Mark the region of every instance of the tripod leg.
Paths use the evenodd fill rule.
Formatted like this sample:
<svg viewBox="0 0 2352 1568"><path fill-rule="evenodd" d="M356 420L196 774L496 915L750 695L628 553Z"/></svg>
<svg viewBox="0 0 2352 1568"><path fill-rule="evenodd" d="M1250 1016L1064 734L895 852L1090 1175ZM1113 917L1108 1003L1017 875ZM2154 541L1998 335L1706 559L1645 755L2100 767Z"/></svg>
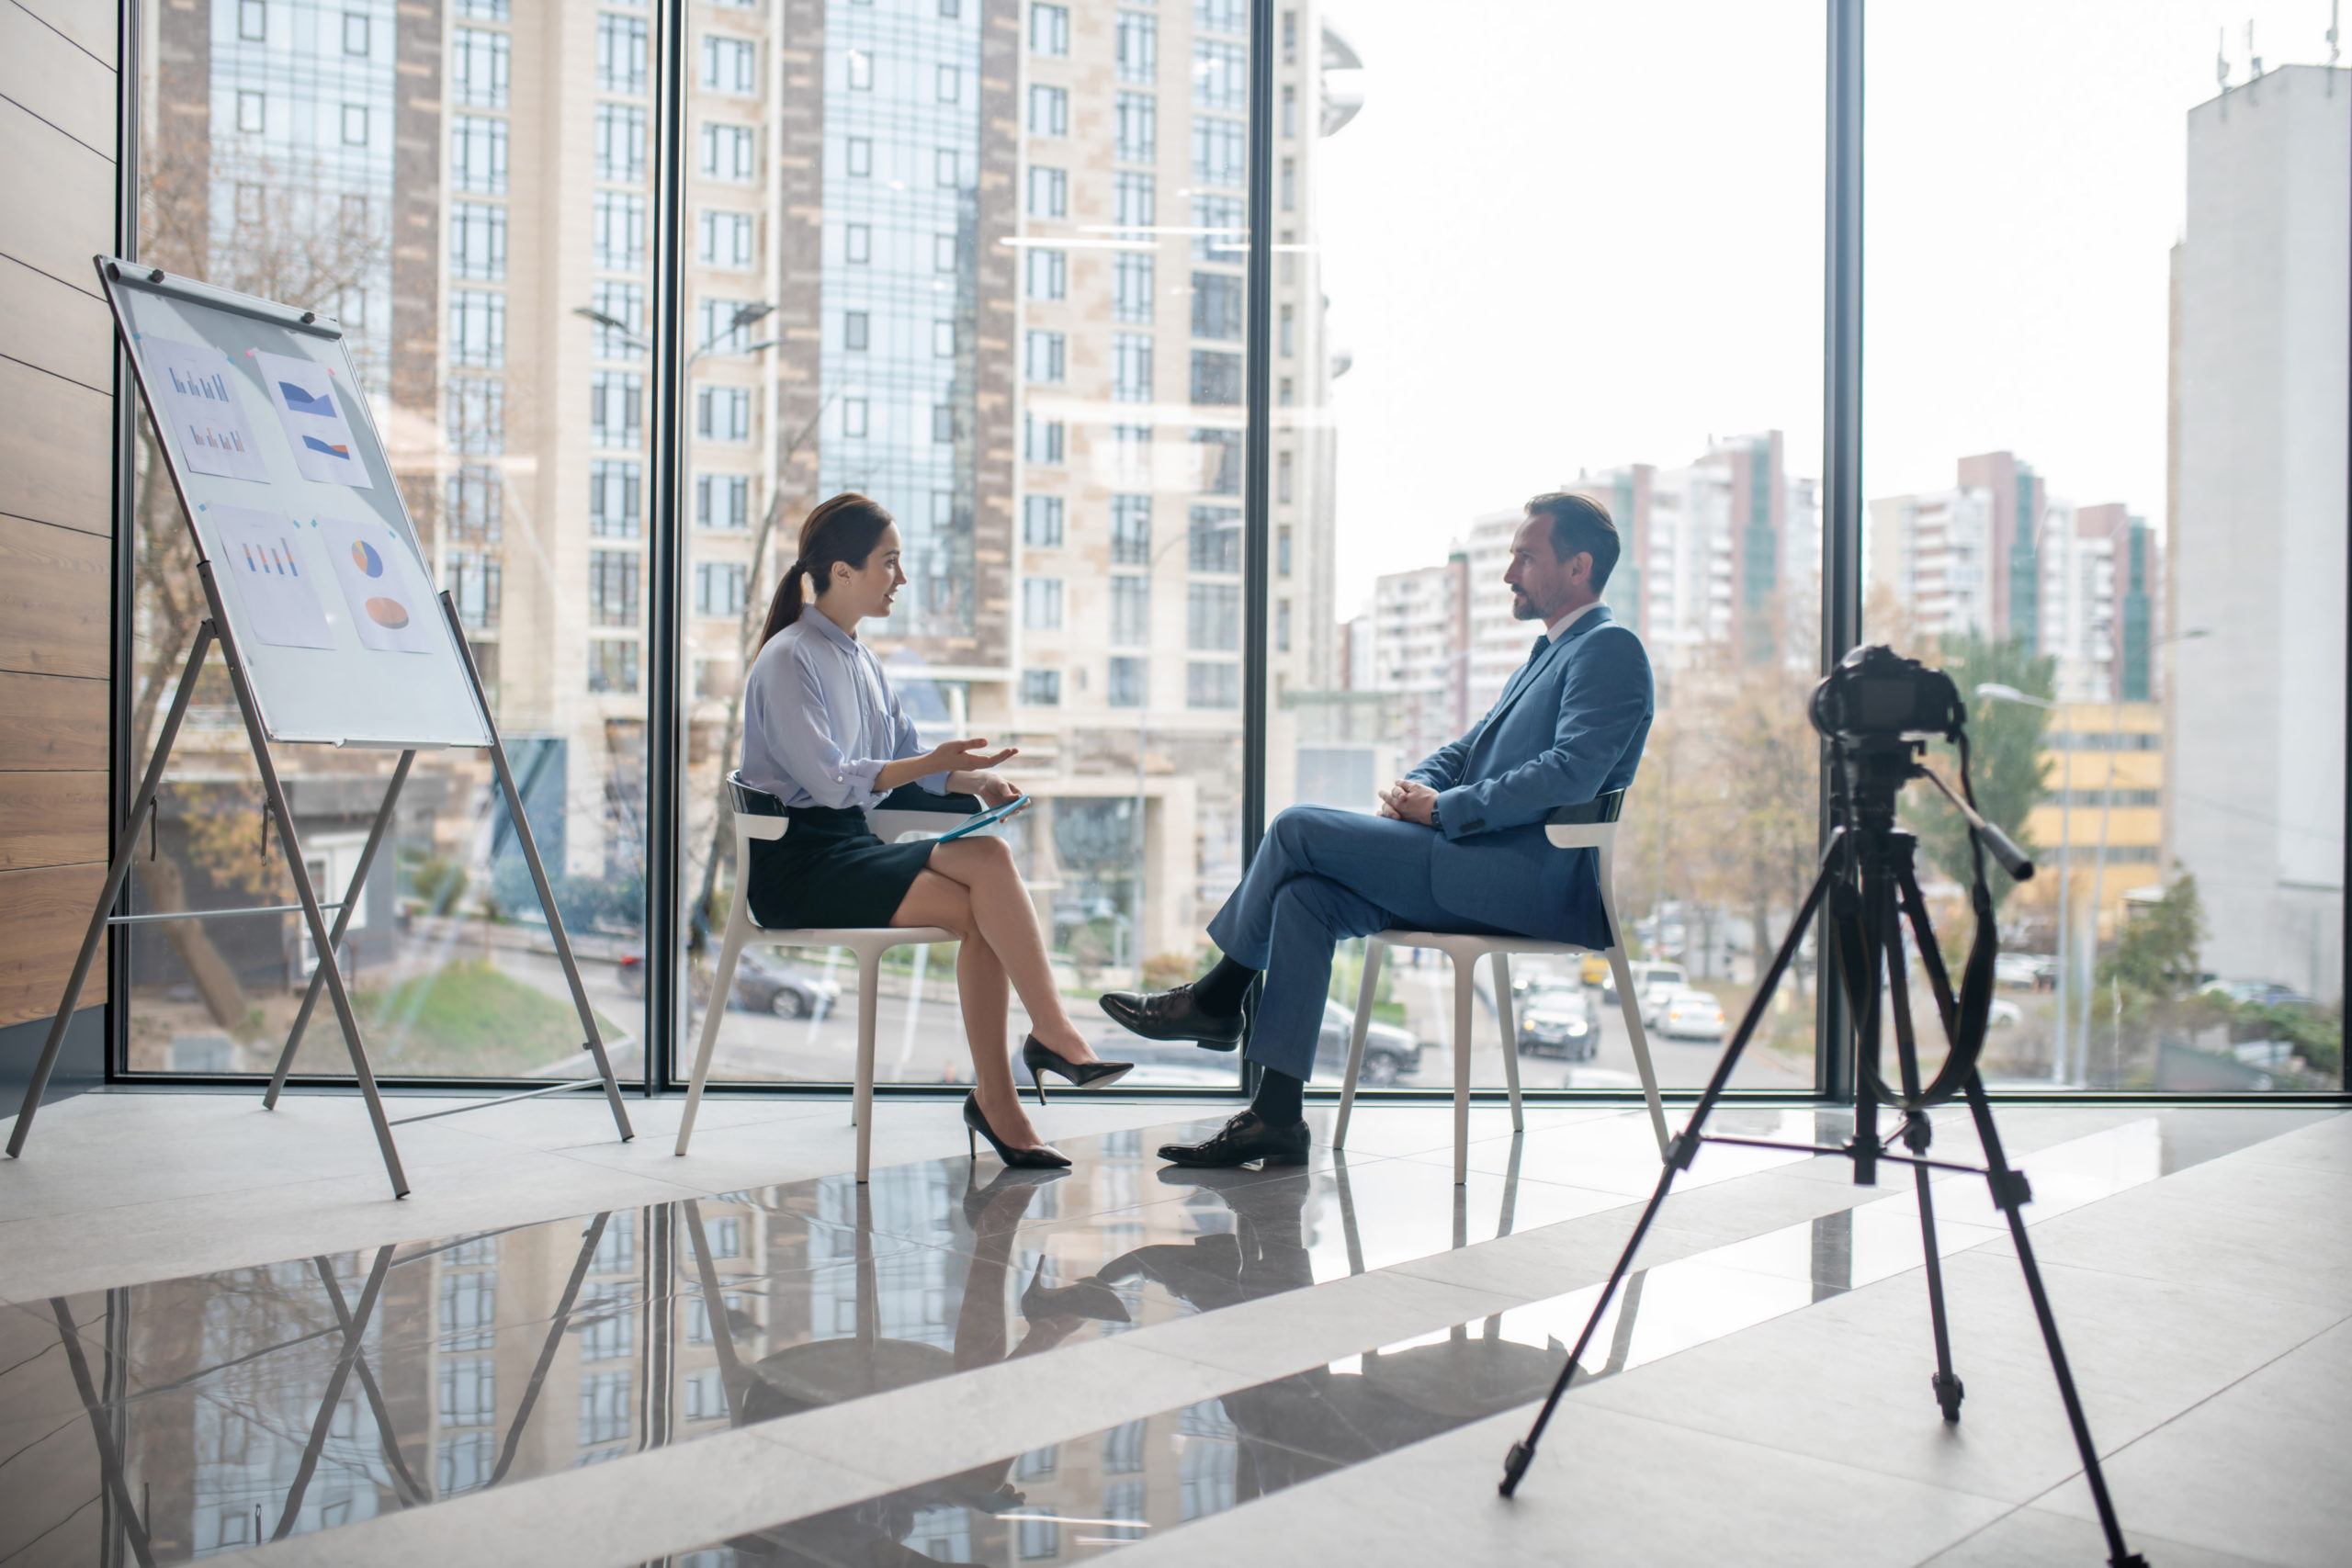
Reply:
<svg viewBox="0 0 2352 1568"><path fill-rule="evenodd" d="M2021 1213L2022 1205L2031 1199L2025 1175L2007 1167L1980 1073L1972 1071L1962 1086L1984 1151L1994 1201L2005 1215L2106 1542L2111 1568L2145 1568L2145 1560L2128 1549L2105 1479L2102 1463L2093 1439Z"/></svg>
<svg viewBox="0 0 2352 1568"><path fill-rule="evenodd" d="M1929 1171L1923 1166L1912 1167L1923 1248L1936 1370L1930 1383L1945 1422L1957 1422L1964 1390L1952 1370L1948 1317L1944 1297ZM1889 1006L1894 1028L1898 1069L1906 1104L1917 1107L1922 1081L1911 1010L1900 921L1900 901L1909 887L1906 865L1903 875L1884 885L1879 911L1885 941ZM1931 1145L1932 1130L1924 1112L1913 1108L1906 1114L1902 1139L1912 1154L1924 1156ZM1907 854L1908 844L1898 844L1896 852Z"/></svg>
<svg viewBox="0 0 2352 1568"><path fill-rule="evenodd" d="M1801 941L1833 881L1838 842L1834 839L1814 882L1682 1132L1668 1142L1657 1183L1572 1349L1525 1437L1508 1450L1499 1495L1511 1497L1532 1461L1538 1443L1608 1310L1626 1279L1639 1247L1679 1173L1690 1166L1700 1144L1702 1127L1726 1089L1740 1057L1761 1024L1774 991L1795 955Z"/></svg>

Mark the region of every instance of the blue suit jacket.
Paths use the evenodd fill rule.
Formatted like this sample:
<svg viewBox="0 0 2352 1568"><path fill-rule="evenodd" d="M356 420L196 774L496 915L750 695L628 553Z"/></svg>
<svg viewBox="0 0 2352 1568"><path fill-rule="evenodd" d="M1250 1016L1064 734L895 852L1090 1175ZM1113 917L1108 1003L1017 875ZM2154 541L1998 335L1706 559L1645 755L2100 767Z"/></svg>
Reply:
<svg viewBox="0 0 2352 1568"><path fill-rule="evenodd" d="M1559 640L1534 655L1510 680L1491 711L1464 736L1429 757L1408 776L1439 790L1438 814L1444 840L1431 852L1432 894L1442 908L1481 924L1547 940L1603 948L1611 939L1600 902L1594 852L1555 849L1543 831L1549 812L1631 784L1654 715L1653 676L1640 639L1600 605L1582 615Z"/></svg>

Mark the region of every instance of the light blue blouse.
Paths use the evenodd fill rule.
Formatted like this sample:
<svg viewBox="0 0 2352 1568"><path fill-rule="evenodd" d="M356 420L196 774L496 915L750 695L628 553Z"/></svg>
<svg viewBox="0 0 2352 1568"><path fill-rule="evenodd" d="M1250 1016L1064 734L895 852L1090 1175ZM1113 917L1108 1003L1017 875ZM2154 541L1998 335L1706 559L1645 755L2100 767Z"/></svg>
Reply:
<svg viewBox="0 0 2352 1568"><path fill-rule="evenodd" d="M926 750L873 651L812 606L762 648L748 674L740 770L744 783L779 796L786 807L871 807L882 797L874 782L883 765ZM915 781L933 794L946 794L947 773L939 772Z"/></svg>

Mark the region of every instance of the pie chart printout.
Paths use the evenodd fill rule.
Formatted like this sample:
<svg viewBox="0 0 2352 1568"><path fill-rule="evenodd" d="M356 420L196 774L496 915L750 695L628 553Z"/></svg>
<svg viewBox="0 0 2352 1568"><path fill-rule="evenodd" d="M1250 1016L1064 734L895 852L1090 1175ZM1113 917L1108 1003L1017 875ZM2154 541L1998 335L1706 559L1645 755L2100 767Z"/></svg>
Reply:
<svg viewBox="0 0 2352 1568"><path fill-rule="evenodd" d="M324 366L307 360L255 349L248 351L278 415L300 471L305 479L362 489L373 489L365 464L356 457L356 444L345 413L346 394Z"/></svg>
<svg viewBox="0 0 2352 1568"><path fill-rule="evenodd" d="M243 610L245 629L264 643L288 648L331 649L337 646L314 585L323 579L300 547L299 532L283 514L215 503L208 508L208 519L217 530L225 550L215 572L229 583Z"/></svg>
<svg viewBox="0 0 2352 1568"><path fill-rule="evenodd" d="M351 613L351 625L363 647L379 651L427 654L437 650L423 619L431 612L430 597L423 591L424 576L413 561L408 546L380 521L358 522L322 516L317 527L328 543L336 575Z"/></svg>

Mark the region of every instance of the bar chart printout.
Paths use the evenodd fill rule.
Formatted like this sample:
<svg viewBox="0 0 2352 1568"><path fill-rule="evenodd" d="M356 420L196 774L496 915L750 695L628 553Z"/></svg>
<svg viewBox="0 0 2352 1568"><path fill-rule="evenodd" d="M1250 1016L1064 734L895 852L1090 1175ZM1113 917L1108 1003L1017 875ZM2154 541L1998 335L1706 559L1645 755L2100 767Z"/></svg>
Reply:
<svg viewBox="0 0 2352 1568"><path fill-rule="evenodd" d="M151 367L160 374L149 383L165 416L160 423L174 431L190 469L232 479L266 482L266 473L237 389L230 359L219 351L170 339L147 337L141 344Z"/></svg>
<svg viewBox="0 0 2352 1568"><path fill-rule="evenodd" d="M215 577L232 585L243 612L244 629L260 641L280 647L332 649L337 645L315 585L326 576L301 553L295 527L280 513L211 503L201 513L219 547L214 559Z"/></svg>

